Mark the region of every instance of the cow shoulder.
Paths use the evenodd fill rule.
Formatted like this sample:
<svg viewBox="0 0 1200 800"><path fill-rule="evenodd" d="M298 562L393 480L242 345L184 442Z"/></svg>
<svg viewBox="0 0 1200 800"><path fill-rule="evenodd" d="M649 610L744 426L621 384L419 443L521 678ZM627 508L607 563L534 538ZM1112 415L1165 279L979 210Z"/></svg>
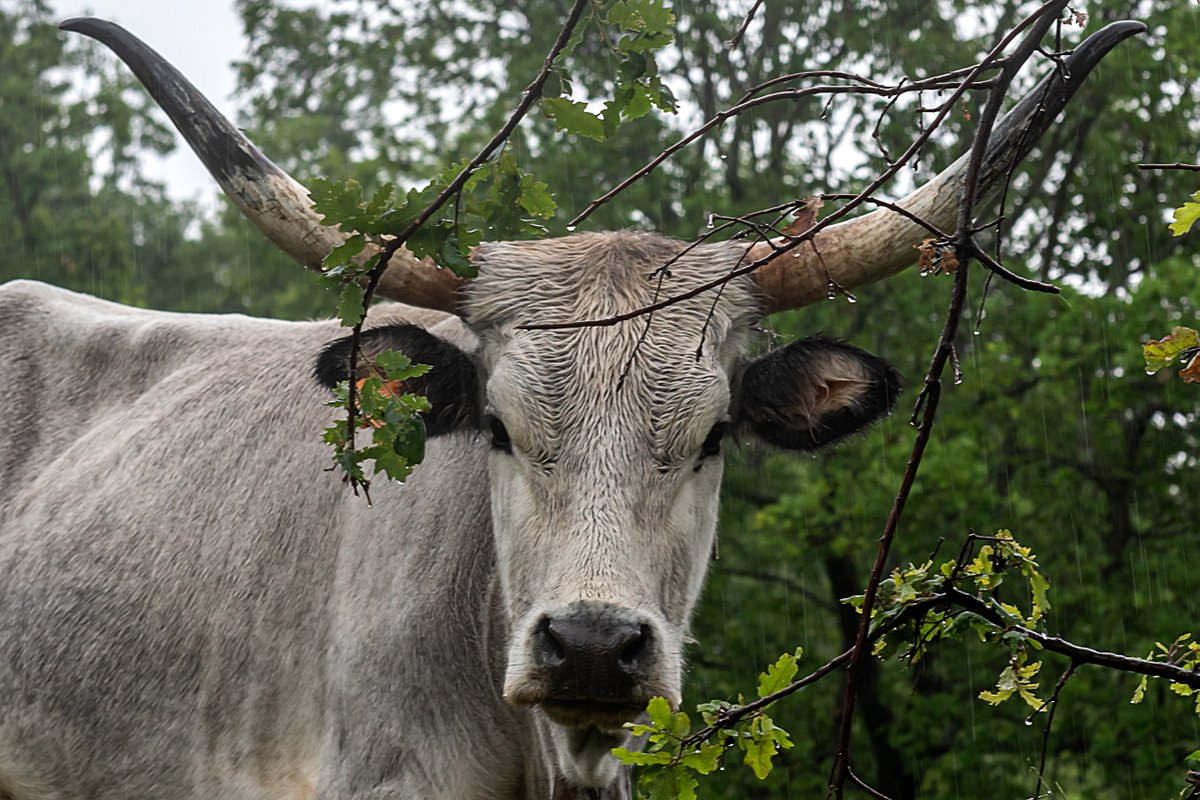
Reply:
<svg viewBox="0 0 1200 800"><path fill-rule="evenodd" d="M841 440L891 412L901 391L899 374L887 361L839 340L822 336L801 339L752 361L742 373L735 408L735 422L768 442L787 449L812 450Z"/></svg>

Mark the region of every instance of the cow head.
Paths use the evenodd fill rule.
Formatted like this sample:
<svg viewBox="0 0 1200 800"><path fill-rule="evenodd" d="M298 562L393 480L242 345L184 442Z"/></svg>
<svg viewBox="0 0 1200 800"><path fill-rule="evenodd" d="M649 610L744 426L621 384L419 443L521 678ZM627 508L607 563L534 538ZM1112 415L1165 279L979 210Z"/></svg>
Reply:
<svg viewBox="0 0 1200 800"><path fill-rule="evenodd" d="M510 703L536 707L552 722L562 774L578 785L601 786L612 780L615 763L603 756L623 739L622 724L636 717L654 695L679 702L684 636L706 569L716 526L723 443L743 432L792 449L813 449L840 439L891 409L899 390L898 376L887 363L831 338L804 339L753 361L744 358L752 327L761 316L763 297L750 277L729 284L714 309L712 298L703 295L658 311L648 326L642 318L611 326L541 331L526 326L565 319L564 308L578 318L599 319L644 307L659 287L653 271L685 246L652 234L627 232L486 245L475 253L479 274L461 303L462 317L479 339L478 351L469 355L413 325L376 328L364 337L367 350L394 348L435 366L421 388L433 398L430 431L476 430L481 447L489 448L494 540L510 634L503 694ZM695 248L674 263L660 290L670 292L724 275L745 256L746 245L725 243ZM317 376L329 385L344 378L349 342L340 339L318 361Z"/></svg>
<svg viewBox="0 0 1200 800"><path fill-rule="evenodd" d="M824 298L831 280L848 288L879 279L908 266L927 231L907 216L885 209L824 230L809 246L775 256L777 243L720 243L689 247L648 233L584 234L547 241L485 244L474 253L480 276L470 284L400 251L379 289L387 297L459 314L478 339L478 350L469 353L414 326L391 326L367 332L365 350L397 349L434 367L422 386L435 407L426 423L432 435L464 430L488 450L497 567L509 631L504 696L548 721L560 772L575 785L599 787L612 781L617 765L606 753L623 740L622 726L658 694L679 703L684 634L706 570L715 530L723 444L731 435L751 434L787 449L812 450L846 436L891 410L900 387L895 371L881 360L831 338L806 338L754 360L745 359L753 327L764 314ZM307 266L316 266L345 235L323 225L305 201L305 191L266 159L158 55L117 26L92 20L66 25L106 42L134 69L237 204L279 245ZM1027 151L1105 51L1141 27L1127 22L1096 34L999 124L988 152L982 185L987 193ZM529 325L616 316L728 274L738 264L769 257L762 269L729 282L718 296L708 292L620 324L546 331ZM939 228L953 225L966 163L964 158L899 204ZM331 344L317 361L317 376L329 385L345 377L346 340ZM660 286L655 270L679 255Z"/></svg>

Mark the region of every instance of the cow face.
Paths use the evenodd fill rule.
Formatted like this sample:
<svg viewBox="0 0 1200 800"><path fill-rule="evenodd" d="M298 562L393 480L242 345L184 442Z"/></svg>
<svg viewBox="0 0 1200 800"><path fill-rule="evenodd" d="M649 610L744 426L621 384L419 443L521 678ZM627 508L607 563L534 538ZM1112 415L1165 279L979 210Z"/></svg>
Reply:
<svg viewBox="0 0 1200 800"><path fill-rule="evenodd" d="M898 392L897 374L883 361L827 338L802 340L746 365L742 354L761 307L750 280L730 283L715 302L709 293L623 324L562 330L527 329L539 323L606 318L653 302L660 280L652 272L680 250L680 243L641 233L584 234L552 241L488 244L475 253L480 272L463 306L463 318L479 337L479 351L471 357L416 327L382 328L368 336L367 349L395 347L434 367L424 386L435 408L427 422L432 434L476 424L482 446L489 448L492 516L498 570L510 631L503 696L512 704L534 707L550 721L561 773L576 786L603 786L612 780L616 766L606 753L624 740L623 723L636 717L654 695L679 704L683 638L706 571L716 529L722 441L730 430L744 429L783 447L808 450L845 436L889 410ZM701 246L675 263L660 287L663 298L728 272L740 259L744 244ZM337 344L322 357L337 362Z"/></svg>

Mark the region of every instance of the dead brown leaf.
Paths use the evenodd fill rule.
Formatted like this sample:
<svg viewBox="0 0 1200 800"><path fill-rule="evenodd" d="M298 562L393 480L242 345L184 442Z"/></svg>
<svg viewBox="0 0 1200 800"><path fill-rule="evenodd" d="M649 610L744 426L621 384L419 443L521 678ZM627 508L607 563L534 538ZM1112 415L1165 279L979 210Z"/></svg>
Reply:
<svg viewBox="0 0 1200 800"><path fill-rule="evenodd" d="M923 274L935 271L934 262L936 254L935 240L932 238L927 238L913 247L919 251L918 266L919 270Z"/></svg>
<svg viewBox="0 0 1200 800"><path fill-rule="evenodd" d="M947 247L940 252L940 270L946 274L955 274L960 265L955 248Z"/></svg>
<svg viewBox="0 0 1200 800"><path fill-rule="evenodd" d="M820 195L807 198L803 201L803 205L796 211L791 222L781 229L782 234L789 237L798 236L816 223L818 218L818 213L825 203Z"/></svg>
<svg viewBox="0 0 1200 800"><path fill-rule="evenodd" d="M923 275L931 274L952 274L957 271L960 265L955 248L951 245L939 242L932 238L928 238L913 247L919 251L918 268Z"/></svg>

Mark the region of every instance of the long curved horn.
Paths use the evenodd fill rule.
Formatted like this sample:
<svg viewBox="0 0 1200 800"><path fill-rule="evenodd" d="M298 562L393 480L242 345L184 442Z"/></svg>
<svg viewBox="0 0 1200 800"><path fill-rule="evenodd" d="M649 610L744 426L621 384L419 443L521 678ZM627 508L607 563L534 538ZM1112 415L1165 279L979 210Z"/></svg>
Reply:
<svg viewBox="0 0 1200 800"><path fill-rule="evenodd" d="M325 225L312 207L307 190L267 158L178 71L159 54L119 25L95 18L73 18L59 24L62 30L80 33L100 41L125 62L165 112L224 191L249 220L286 253L307 268L320 271L323 258L347 237L339 229ZM463 279L427 260L419 260L403 248L393 256L376 292L381 296L432 309L454 312ZM364 253L364 258L379 253L377 248Z"/></svg>
<svg viewBox="0 0 1200 800"><path fill-rule="evenodd" d="M815 251L805 243L763 265L752 274L766 297L766 314L809 305L828 296L829 279L848 289L883 279L916 262L914 246L930 235L925 228L889 209L881 209L858 218L831 226L814 237ZM1114 22L1086 39L1065 61L1066 78L1061 77L1058 70L1048 76L996 124L985 157L979 184L980 202L992 200L1013 165L1025 157L1099 61L1117 44L1147 28L1139 21ZM955 224L969 156L965 154L932 180L898 202L899 206L944 231ZM774 252L774 245L761 242L750 247L745 260L758 260Z"/></svg>

